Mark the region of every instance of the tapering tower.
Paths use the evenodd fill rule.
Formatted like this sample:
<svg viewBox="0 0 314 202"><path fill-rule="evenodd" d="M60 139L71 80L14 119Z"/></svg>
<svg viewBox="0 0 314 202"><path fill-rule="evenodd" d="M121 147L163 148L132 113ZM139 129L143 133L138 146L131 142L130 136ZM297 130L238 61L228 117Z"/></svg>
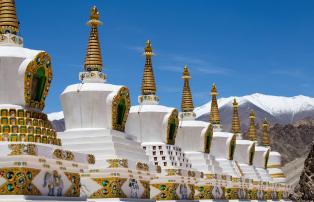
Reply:
<svg viewBox="0 0 314 202"><path fill-rule="evenodd" d="M19 23L17 18L16 13L15 1L9 0L1 0L0 3L1 4L0 11L0 33L3 34L9 33L13 34L17 34L19 31Z"/></svg>
<svg viewBox="0 0 314 202"><path fill-rule="evenodd" d="M156 87L153 69L152 60L153 52L150 40L146 42L144 53L145 63L141 88L141 95L138 97L139 105L132 106L126 124L126 132L137 138L151 161L156 165L161 166L161 173L155 179L151 181L151 197L157 200L174 200L188 198L184 193L179 193L179 187L186 187L185 183L193 181L186 174L191 173L191 163L184 154L184 149L179 146L181 138L177 137L179 128L183 129L187 129L194 142L190 144L190 148L194 148L194 144L199 149L204 150L200 143L204 143L205 137L201 138L196 133L194 139L189 131L195 129L194 125L188 128L184 126L195 120L185 120L180 123L177 109L159 104L159 99L156 95ZM185 113L193 114L193 107L192 98L189 87L188 82L190 78L187 67L184 71L183 79L187 81L184 88L182 108ZM202 131L209 123L205 123L200 126L196 126L198 132ZM164 191L171 189L178 194L165 194ZM186 193L190 196L193 190L187 186ZM192 171L196 174L194 179L200 177L200 173L196 171ZM178 182L181 186L171 187ZM207 133L210 138L210 128ZM178 174L179 169L181 174ZM163 190L158 188L163 187ZM157 193L156 187L159 191Z"/></svg>
<svg viewBox="0 0 314 202"><path fill-rule="evenodd" d="M182 78L184 81L184 83L182 93L181 105L181 109L180 118L183 119L195 119L195 113L193 112L194 108L192 96L191 92L190 87L189 81L191 78L189 71L189 67L185 66L183 71L183 75Z"/></svg>
<svg viewBox="0 0 314 202"><path fill-rule="evenodd" d="M265 119L267 118L265 118L262 125L263 136L262 139L262 145L266 147L270 147L269 134L269 125L267 120Z"/></svg>
<svg viewBox="0 0 314 202"><path fill-rule="evenodd" d="M218 109L217 97L218 93L217 92L216 84L213 84L212 86L211 93L212 99L210 113L210 122L213 126L215 130L221 130L220 122L219 107Z"/></svg>
<svg viewBox="0 0 314 202"><path fill-rule="evenodd" d="M236 134L238 138L238 139L242 139L242 137L240 125L240 120L238 112L238 104L235 98L234 97L233 104L233 110L232 121L232 125L231 129L232 133Z"/></svg>
<svg viewBox="0 0 314 202"><path fill-rule="evenodd" d="M280 153L276 151L272 151L270 145L270 137L269 124L267 120L266 119L263 121L262 130L263 128L262 146L269 148L269 155L267 160L265 164L265 169L266 167L269 173L272 178L273 182L284 183L286 182L286 177L282 169L282 158Z"/></svg>
<svg viewBox="0 0 314 202"><path fill-rule="evenodd" d="M99 19L100 15L95 5L91 10L90 19L87 23L88 26L91 27L88 43L87 48L84 64L84 69L85 71L80 73L80 80L85 83L88 82L104 82L106 78L106 74L102 73L103 65L101 51L100 44L99 40L98 27L102 25L102 23Z"/></svg>
<svg viewBox="0 0 314 202"><path fill-rule="evenodd" d="M147 199L150 197L149 186L149 181L156 171L156 167L151 163L135 137L126 132L125 127L129 115L130 105L130 94L127 86L116 85L105 82L105 76L102 72L103 66L97 27L102 24L99 20L99 13L94 6L91 11L90 18L87 24L91 27L87 50L84 65L84 70L80 75L81 82L67 86L61 95L61 100L64 116L66 131L58 133L62 140L65 147L86 153L91 153L95 155L95 164L90 166L84 170L81 185L88 190L86 194L91 201L96 198L100 201L106 199L110 201L123 201L131 201L126 198L137 198ZM136 186L135 189L130 190L130 186ZM114 172L114 176L107 175Z"/></svg>
<svg viewBox="0 0 314 202"><path fill-rule="evenodd" d="M70 150L65 150L52 125L43 111L53 77L52 70L52 62L51 58L47 52L40 50L34 50L23 47L23 39L18 35L19 27L14 0L0 0L0 168L1 178L0 201L6 201L10 200L22 202L25 201L43 201L47 200L60 201L81 201L85 199L80 197L80 171L87 168L88 161L93 162L94 157L91 155L74 152ZM56 187L52 190L52 184L47 181L53 178L58 181L58 192Z"/></svg>
<svg viewBox="0 0 314 202"><path fill-rule="evenodd" d="M0 3L1 7L0 8L0 35L1 33L0 40L0 45L11 46L18 46L22 47L23 45L23 38L19 36L18 37L19 27L19 22L16 13L15 1L13 0L1 0Z"/></svg>
<svg viewBox="0 0 314 202"><path fill-rule="evenodd" d="M145 62L144 70L143 74L141 90L141 94L139 97L139 103L142 104L157 104L159 103L159 99L156 95L156 87L155 80L152 63L153 52L151 42L150 40L147 40L146 45L144 51L144 55L146 59Z"/></svg>
<svg viewBox="0 0 314 202"><path fill-rule="evenodd" d="M256 142L257 142L256 132L257 134L255 123L255 115L253 111L251 111L249 117L250 122L249 123L249 127L248 132L249 140Z"/></svg>

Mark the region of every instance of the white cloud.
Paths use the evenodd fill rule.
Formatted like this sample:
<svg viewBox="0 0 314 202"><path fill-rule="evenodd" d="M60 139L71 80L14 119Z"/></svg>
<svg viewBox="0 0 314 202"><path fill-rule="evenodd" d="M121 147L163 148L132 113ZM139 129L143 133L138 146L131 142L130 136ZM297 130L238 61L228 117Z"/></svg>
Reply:
<svg viewBox="0 0 314 202"><path fill-rule="evenodd" d="M156 68L163 71L167 71L179 73L182 73L183 69L183 67L181 67L174 65L157 65L157 66Z"/></svg>
<svg viewBox="0 0 314 202"><path fill-rule="evenodd" d="M127 49L134 51L138 53L143 53L144 51L144 47L142 46L126 46Z"/></svg>
<svg viewBox="0 0 314 202"><path fill-rule="evenodd" d="M297 78L301 78L305 76L304 72L299 69L275 69L270 72L271 74L285 76Z"/></svg>

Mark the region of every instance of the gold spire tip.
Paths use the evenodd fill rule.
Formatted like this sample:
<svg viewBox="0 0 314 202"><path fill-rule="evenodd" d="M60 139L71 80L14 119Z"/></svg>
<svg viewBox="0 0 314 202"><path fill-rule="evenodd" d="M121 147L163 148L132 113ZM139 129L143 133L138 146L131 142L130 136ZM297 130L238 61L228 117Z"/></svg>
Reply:
<svg viewBox="0 0 314 202"><path fill-rule="evenodd" d="M1 0L0 3L0 33L4 34L5 33L10 33L17 34L19 30L19 23L17 18L16 11L15 1L13 0Z"/></svg>
<svg viewBox="0 0 314 202"><path fill-rule="evenodd" d="M152 56L153 54L152 47L151 46L151 42L152 41L148 40L147 39L146 44L144 52L144 55L148 56Z"/></svg>
<svg viewBox="0 0 314 202"><path fill-rule="evenodd" d="M233 103L233 107L238 107L238 104L236 98L234 98Z"/></svg>
<svg viewBox="0 0 314 202"><path fill-rule="evenodd" d="M215 82L212 86L211 93L212 99L210 111L210 117L209 119L210 123L214 124L218 124L219 126L220 122L220 118L218 105L217 101L217 97L215 96L219 93L217 93L216 85Z"/></svg>
<svg viewBox="0 0 314 202"><path fill-rule="evenodd" d="M266 117L263 122L263 132L262 145L265 146L270 146L269 130L269 125L266 119Z"/></svg>
<svg viewBox="0 0 314 202"><path fill-rule="evenodd" d="M217 90L215 82L212 86L211 93L211 95L217 95L217 93L218 95Z"/></svg>
<svg viewBox="0 0 314 202"><path fill-rule="evenodd" d="M233 103L233 108L232 123L232 127L231 129L233 133L238 134L236 133L241 133L240 122L240 118L238 112L238 104L236 100L236 98L234 98Z"/></svg>
<svg viewBox="0 0 314 202"><path fill-rule="evenodd" d="M257 141L256 133L257 133L255 125L255 116L253 111L251 111L250 114L249 119L250 117L249 129L248 127L249 140L253 141Z"/></svg>
<svg viewBox="0 0 314 202"><path fill-rule="evenodd" d="M255 116L254 111L251 111L249 117L255 119Z"/></svg>
<svg viewBox="0 0 314 202"><path fill-rule="evenodd" d="M191 79L190 72L189 74L189 69L187 65L185 65L183 73L182 79Z"/></svg>
<svg viewBox="0 0 314 202"><path fill-rule="evenodd" d="M193 112L194 108L192 97L192 93L191 92L189 83L189 79L191 79L191 78L188 67L186 66L185 66L183 71L183 75L182 77L184 80L184 84L182 94L181 106L181 110L184 112Z"/></svg>
<svg viewBox="0 0 314 202"><path fill-rule="evenodd" d="M145 54L146 58L143 76L142 81L142 95L155 95L156 93L156 86L155 81L152 64L152 58L153 54L152 50L151 41L147 39L144 51L144 56Z"/></svg>
<svg viewBox="0 0 314 202"><path fill-rule="evenodd" d="M91 11L90 19L87 24L91 27L86 54L84 65L85 70L88 71L102 71L103 66L101 52L99 38L98 33L98 29L97 27L102 24L99 20L99 13L96 7L97 6L94 6Z"/></svg>
<svg viewBox="0 0 314 202"><path fill-rule="evenodd" d="M91 10L90 19L87 23L88 26L93 26L91 27L98 26L102 25L102 22L99 20L100 16L99 12L96 6L92 6L94 7Z"/></svg>

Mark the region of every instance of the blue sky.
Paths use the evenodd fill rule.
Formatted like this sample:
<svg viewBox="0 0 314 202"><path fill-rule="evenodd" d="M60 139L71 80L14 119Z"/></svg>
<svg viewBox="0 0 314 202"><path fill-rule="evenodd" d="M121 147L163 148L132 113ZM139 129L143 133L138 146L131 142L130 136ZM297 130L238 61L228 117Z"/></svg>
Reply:
<svg viewBox="0 0 314 202"><path fill-rule="evenodd" d="M242 0L237 1L229 0L98 0L16 0L18 15L21 24L20 33L24 38L24 46L28 48L45 50L52 56L54 77L50 93L46 101L45 112L61 111L59 96L66 86L78 82L78 74L82 69L89 32L89 28L85 24L87 20L92 6L96 4L101 14L101 19L104 25L99 29L104 66L104 71L108 77L108 82L115 84L122 84L128 86L131 92L133 106L137 103L137 97L140 92L141 78L144 64L143 49L147 39L151 39L155 55L153 64L157 85L157 91L163 105L180 107L182 83L181 74L184 65L188 65L192 76L191 85L195 106L206 103L210 99L209 93L212 83L216 83L221 97L246 95L257 92L274 95L292 96L301 94L314 97L314 82L314 1L266 0L262 1Z"/></svg>

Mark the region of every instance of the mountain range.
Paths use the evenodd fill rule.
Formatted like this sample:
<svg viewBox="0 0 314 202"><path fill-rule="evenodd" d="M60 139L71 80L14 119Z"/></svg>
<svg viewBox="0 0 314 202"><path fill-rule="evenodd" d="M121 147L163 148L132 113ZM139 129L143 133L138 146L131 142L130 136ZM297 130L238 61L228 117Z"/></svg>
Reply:
<svg viewBox="0 0 314 202"><path fill-rule="evenodd" d="M278 124L292 124L302 120L309 119L314 119L314 98L309 97L301 95L292 97L288 97L267 95L256 93L255 94L239 97L235 97L221 98L217 100L220 111L221 124L222 124L225 130L230 130L230 125L232 117L232 107L233 99L236 98L239 106L239 114L241 122L241 129L245 132L249 123L249 114L252 109L255 113L256 119L256 123L261 123L265 118L269 121L271 125ZM209 121L209 116L211 101L199 107L195 108L194 112L195 112L198 120Z"/></svg>

